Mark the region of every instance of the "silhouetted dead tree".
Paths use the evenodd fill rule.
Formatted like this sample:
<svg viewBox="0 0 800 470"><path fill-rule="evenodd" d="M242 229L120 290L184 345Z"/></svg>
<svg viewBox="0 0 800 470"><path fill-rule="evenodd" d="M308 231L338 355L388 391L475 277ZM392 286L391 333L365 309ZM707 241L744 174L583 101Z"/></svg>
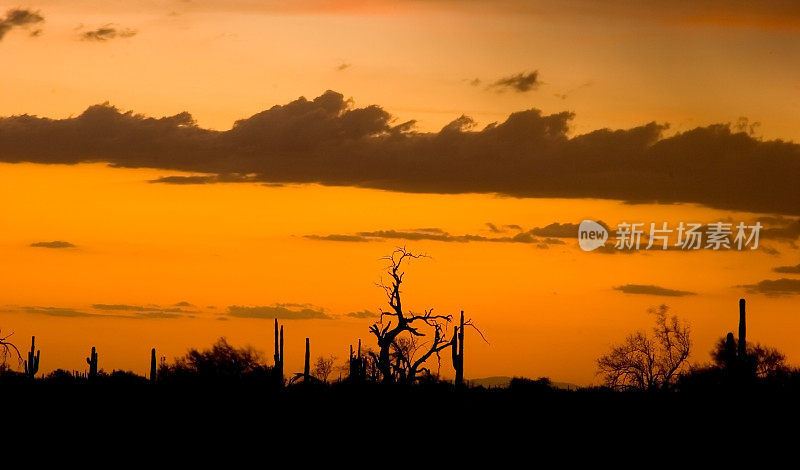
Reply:
<svg viewBox="0 0 800 470"><path fill-rule="evenodd" d="M389 256L385 258L390 263L387 270L392 282L388 285L382 283L378 285L385 290L390 308L387 312L382 309L379 321L370 327L370 332L376 336L379 349L378 353L370 352L380 372L384 383L398 382L405 383L413 383L420 378L421 374L432 375L430 369L424 365L434 354L440 362L440 352L453 345L446 333L447 326L452 320L452 315L435 315L432 309L425 310L421 315L404 310L401 297L401 289L404 275L402 262L427 256L412 253L403 248L398 248Z"/></svg>
<svg viewBox="0 0 800 470"><path fill-rule="evenodd" d="M14 333L12 332L8 334L4 335L0 332L0 366L7 367L7 362L10 356L16 356L19 365L23 362L22 356L19 350L9 339Z"/></svg>
<svg viewBox="0 0 800 470"><path fill-rule="evenodd" d="M668 307L663 305L648 312L657 316L652 337L641 331L631 334L622 345L612 347L610 352L598 359L598 368L608 386L621 390L643 390L668 389L672 387L680 376L688 366L687 360L691 351L690 328L681 323L677 316L668 317Z"/></svg>

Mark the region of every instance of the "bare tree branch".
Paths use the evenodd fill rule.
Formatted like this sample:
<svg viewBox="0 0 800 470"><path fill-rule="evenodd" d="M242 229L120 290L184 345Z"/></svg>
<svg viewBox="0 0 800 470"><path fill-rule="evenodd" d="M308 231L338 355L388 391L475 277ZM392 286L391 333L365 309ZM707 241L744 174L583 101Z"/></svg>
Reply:
<svg viewBox="0 0 800 470"><path fill-rule="evenodd" d="M439 352L452 346L446 335L447 326L452 320L452 315L433 314L433 309L425 309L422 314L406 313L403 308L401 287L404 279L403 263L416 259L427 258L427 255L411 253L405 247L395 249L392 254L381 259L390 261L386 269L392 283L388 285L382 281L378 284L385 292L390 311L381 310L380 319L368 329L377 338L379 353L371 354L385 382L393 382L398 381L412 383L423 373L430 375L430 370L423 365L435 354L439 359ZM384 325L384 317L393 318ZM416 339L425 337L428 341L420 342ZM419 357L414 359L419 352Z"/></svg>

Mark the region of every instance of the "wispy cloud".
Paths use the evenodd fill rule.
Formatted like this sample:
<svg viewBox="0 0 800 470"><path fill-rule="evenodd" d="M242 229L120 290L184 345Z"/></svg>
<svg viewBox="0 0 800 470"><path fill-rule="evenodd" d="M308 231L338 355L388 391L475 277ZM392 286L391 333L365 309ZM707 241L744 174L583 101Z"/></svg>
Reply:
<svg viewBox="0 0 800 470"><path fill-rule="evenodd" d="M272 319L301 320L302 319L332 319L323 309L309 304L298 304L286 303L284 304L276 304L269 306L229 306L227 314L232 317L245 318Z"/></svg>
<svg viewBox="0 0 800 470"><path fill-rule="evenodd" d="M612 288L627 294L660 296L679 297L693 295L697 295L693 292L671 289L654 285L634 284L627 284Z"/></svg>
<svg viewBox="0 0 800 470"><path fill-rule="evenodd" d="M766 216L756 219L764 225L760 235L761 239L787 242L791 242L800 238L800 219L781 216Z"/></svg>
<svg viewBox="0 0 800 470"><path fill-rule="evenodd" d="M181 185L196 185L205 184L226 183L257 182L255 175L241 174L220 174L218 175L202 175L180 176L168 176L155 179L148 181L151 183L159 183Z"/></svg>
<svg viewBox="0 0 800 470"><path fill-rule="evenodd" d="M454 243L484 242L499 243L510 243L533 244L540 248L546 248L552 245L565 245L564 241L554 237L538 237L533 235L531 231L518 233L513 235L497 236L487 236L476 234L467 234L455 235L439 228L420 228L407 230L382 230L358 232L353 234L305 235L305 238L314 240L344 242L365 242L385 240L432 241ZM499 231L494 233L500 233L498 228L494 225L494 229Z"/></svg>
<svg viewBox="0 0 800 470"><path fill-rule="evenodd" d="M2 40L8 32L15 28L27 28L32 25L44 22L44 17L37 11L16 8L7 11L5 17L0 18L0 40ZM34 30L29 34L34 37L40 35L41 30Z"/></svg>
<svg viewBox="0 0 800 470"><path fill-rule="evenodd" d="M350 312L344 316L361 319L376 318L380 315L378 313L367 310L362 310L364 311Z"/></svg>
<svg viewBox="0 0 800 470"><path fill-rule="evenodd" d="M30 246L33 247L48 248L55 249L70 248L74 248L77 246L67 241L50 241L48 242L39 242L31 243Z"/></svg>
<svg viewBox="0 0 800 470"><path fill-rule="evenodd" d="M773 268L773 271L777 273L792 274L800 274L800 264L792 266L781 266Z"/></svg>
<svg viewBox="0 0 800 470"><path fill-rule="evenodd" d="M97 316L92 314L70 308L50 307L44 307L32 306L30 307L25 307L24 310L27 313L44 315L62 317L68 317L72 318L77 317L90 317Z"/></svg>
<svg viewBox="0 0 800 470"><path fill-rule="evenodd" d="M337 234L321 235L310 234L303 237L314 240L326 241L345 242L368 242L372 240L368 238L358 235Z"/></svg>
<svg viewBox="0 0 800 470"><path fill-rule="evenodd" d="M154 311L158 310L159 311L174 313L181 313L187 311L182 308L177 306L173 307L161 307L156 305L146 306L121 304L93 304L92 308L99 310L114 311L135 311L139 312Z"/></svg>
<svg viewBox="0 0 800 470"><path fill-rule="evenodd" d="M146 319L193 318L197 312L186 310L180 307L162 307L155 305L144 306L140 305L116 304L94 304L90 306L94 312L72 308L48 306L33 306L23 307L21 311L25 313L72 318L93 318L116 319Z"/></svg>
<svg viewBox="0 0 800 470"><path fill-rule="evenodd" d="M800 295L800 279L796 279L780 278L781 279L769 280L763 280L755 284L750 284L738 286L741 287L746 288L748 293L757 293L769 296L779 296Z"/></svg>
<svg viewBox="0 0 800 470"><path fill-rule="evenodd" d="M129 38L134 36L138 33L136 30L127 28L121 28L112 24L108 24L89 31L82 32L80 36L81 40L86 41L104 42L116 38Z"/></svg>
<svg viewBox="0 0 800 470"><path fill-rule="evenodd" d="M92 308L99 311L108 312L114 315L123 316L128 316L132 315L137 318L170 318L193 317L199 311L187 310L181 306L162 307L157 305L140 305L118 304L93 304Z"/></svg>
<svg viewBox="0 0 800 470"><path fill-rule="evenodd" d="M489 88L504 90L510 89L516 92L522 93L535 90L540 86L539 75L539 71L534 71L532 72L523 72L501 78L490 84Z"/></svg>

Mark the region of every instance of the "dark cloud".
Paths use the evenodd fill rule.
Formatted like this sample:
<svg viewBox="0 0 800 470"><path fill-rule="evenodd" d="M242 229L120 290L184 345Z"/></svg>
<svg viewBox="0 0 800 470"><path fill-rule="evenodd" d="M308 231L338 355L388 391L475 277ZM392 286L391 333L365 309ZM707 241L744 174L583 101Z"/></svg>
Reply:
<svg viewBox="0 0 800 470"><path fill-rule="evenodd" d="M800 279L795 279L782 278L774 280L763 280L755 284L737 286L746 288L749 293L757 293L764 294L768 296L800 295Z"/></svg>
<svg viewBox="0 0 800 470"><path fill-rule="evenodd" d="M89 31L81 32L81 40L88 41L104 42L111 39L118 38L127 38L135 36L138 32L136 30L125 28L120 28L114 25L109 24Z"/></svg>
<svg viewBox="0 0 800 470"><path fill-rule="evenodd" d="M159 319L182 318L193 318L194 314L199 312L188 311L181 308L173 307L164 308L157 306L144 306L121 304L93 304L92 309L100 311L97 313L91 313L71 308L31 306L22 308L21 311L25 313L74 318L82 317L89 318L120 319Z"/></svg>
<svg viewBox="0 0 800 470"><path fill-rule="evenodd" d="M779 216L766 216L758 219L758 222L762 223L764 227L760 233L760 239L776 240L777 241L790 242L800 237L800 219L796 219Z"/></svg>
<svg viewBox="0 0 800 470"><path fill-rule="evenodd" d="M364 311L350 312L348 313L344 316L361 319L370 318L376 318L380 315L378 313L367 310L362 310Z"/></svg>
<svg viewBox="0 0 800 470"><path fill-rule="evenodd" d="M578 238L578 232L579 224L569 223L553 223L543 227L538 227L530 230L531 235L561 238ZM602 222L597 222L602 226L608 230L608 227Z"/></svg>
<svg viewBox="0 0 800 470"><path fill-rule="evenodd" d="M35 307L27 307L23 310L28 313L64 317L94 317L95 315L69 308L49 307Z"/></svg>
<svg viewBox="0 0 800 470"><path fill-rule="evenodd" d="M315 235L305 235L305 238L316 240L326 241L345 242L367 242L372 240L365 237L357 235L338 234L322 235Z"/></svg>
<svg viewBox="0 0 800 470"><path fill-rule="evenodd" d="M145 309L145 307L141 306L128 305L124 304L93 304L92 308L100 310L121 311L140 311Z"/></svg>
<svg viewBox="0 0 800 470"><path fill-rule="evenodd" d="M576 87L562 93L554 93L554 96L559 98L562 100L564 100L571 96L574 93L584 88L591 86L592 82L586 82Z"/></svg>
<svg viewBox="0 0 800 470"><path fill-rule="evenodd" d="M380 230L368 232L360 232L356 235L368 239L390 239L416 241L423 240L428 240L449 242L489 241L493 239L479 235L453 235L439 229L434 230L416 229L407 231L395 230Z"/></svg>
<svg viewBox="0 0 800 470"><path fill-rule="evenodd" d="M159 183L183 185L209 184L220 183L257 182L255 175L231 174L220 174L218 175L203 175L181 176L170 176L158 178L153 180L149 180L150 183Z"/></svg>
<svg viewBox="0 0 800 470"><path fill-rule="evenodd" d="M527 73L523 72L509 76L501 78L489 85L490 88L501 90L511 89L517 92L526 92L536 90L540 84L538 71L534 71Z"/></svg>
<svg viewBox="0 0 800 470"><path fill-rule="evenodd" d="M0 18L0 41L12 29L18 27L25 28L38 23L44 22L44 17L38 12L26 9L9 9L6 13L5 17ZM41 34L41 30L38 29L31 32L31 36L37 36Z"/></svg>
<svg viewBox="0 0 800 470"><path fill-rule="evenodd" d="M255 306L251 307L245 306L228 306L228 315L232 317L245 318L272 319L285 319L289 320L298 319L331 319L332 317L325 313L323 309L312 305L302 304L276 304L272 306Z"/></svg>
<svg viewBox="0 0 800 470"><path fill-rule="evenodd" d="M352 234L306 235L305 238L324 241L355 242L364 242L384 240L428 241L451 242L459 243L478 242L512 243L533 244L540 248L547 248L551 245L564 245L565 241L552 237L538 237L533 235L531 231L518 233L512 236L497 236L491 237L472 234L454 235L439 228L424 228L409 230L383 230L359 232ZM499 231L493 233L502 233L495 225L494 228Z"/></svg>
<svg viewBox="0 0 800 470"><path fill-rule="evenodd" d="M156 305L146 306L121 304L92 304L93 309L112 311L136 311L141 312L154 311L158 311L176 313L185 312L180 306L167 307L163 308Z"/></svg>
<svg viewBox="0 0 800 470"><path fill-rule="evenodd" d="M504 232L504 230L500 228L499 228L494 224L490 222L488 222L485 224L489 230L490 231L493 233L500 233Z"/></svg>
<svg viewBox="0 0 800 470"><path fill-rule="evenodd" d="M186 310L178 306L168 307L162 307L155 305L142 306L138 305L118 304L93 304L92 308L106 312L111 312L110 315L119 318L139 318L152 319L192 317L195 312Z"/></svg>
<svg viewBox="0 0 800 470"><path fill-rule="evenodd" d="M150 183L162 183L182 185L210 184L219 182L218 176L214 175L204 176L196 175L194 176L170 176L158 178L153 180L149 180Z"/></svg>
<svg viewBox="0 0 800 470"><path fill-rule="evenodd" d="M121 111L107 104L92 106L78 116L64 119L50 119L24 115L0 118L0 161L50 163L106 162L119 167L144 167L224 176L161 178L162 183L208 183L226 180L225 175L249 175L243 180L264 183L314 183L414 192L449 193L494 193L517 197L595 198L666 203L698 203L717 208L779 214L800 214L800 191L796 191L796 175L800 173L800 145L779 140L765 141L722 123L663 137L666 126L652 123L629 129L603 129L570 137L568 128L573 115L567 112L546 115L535 109L512 113L505 122L492 124L480 130L469 129L471 120L463 116L436 133L415 132L411 121L394 126L391 115L378 106L355 108L340 94L329 91L313 100L302 98L281 106L276 106L235 123L228 132L199 128L187 112L158 119Z"/></svg>
<svg viewBox="0 0 800 470"><path fill-rule="evenodd" d="M77 246L69 242L63 241L50 241L48 242L36 242L29 245L32 247L36 247L56 249L65 248L73 248Z"/></svg>
<svg viewBox="0 0 800 470"><path fill-rule="evenodd" d="M773 268L773 271L777 273L792 274L800 274L800 264L793 266L781 266Z"/></svg>
<svg viewBox="0 0 800 470"><path fill-rule="evenodd" d="M693 292L676 290L653 285L629 284L625 284L627 285L617 286L612 289L628 294L646 295L663 296L678 297L692 295L696 294Z"/></svg>

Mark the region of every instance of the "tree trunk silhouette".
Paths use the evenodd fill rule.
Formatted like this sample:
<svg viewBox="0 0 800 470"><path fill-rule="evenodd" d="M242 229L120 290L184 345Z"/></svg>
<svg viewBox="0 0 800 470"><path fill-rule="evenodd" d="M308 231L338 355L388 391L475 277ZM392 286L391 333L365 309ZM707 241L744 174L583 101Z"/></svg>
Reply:
<svg viewBox="0 0 800 470"><path fill-rule="evenodd" d="M403 261L425 257L425 255L414 254L403 248L398 248L389 256L384 258L390 262L387 271L391 279L390 285L380 284L387 296L391 309L387 311L381 310L380 320L369 328L376 338L379 350L377 354L370 353L377 365L384 383L400 382L409 383L415 382L421 373L431 374L425 364L435 354L438 360L440 352L449 347L453 347L454 343L446 337L446 327L452 320L452 315L435 315L431 308L420 314L404 311L401 296L401 288L404 274L402 267ZM419 352L420 347L403 348L398 344L402 334L407 334L411 339L425 337L424 350L418 358L413 358L413 353ZM473 326L471 321L463 322L463 326ZM423 332L422 328L428 331Z"/></svg>

